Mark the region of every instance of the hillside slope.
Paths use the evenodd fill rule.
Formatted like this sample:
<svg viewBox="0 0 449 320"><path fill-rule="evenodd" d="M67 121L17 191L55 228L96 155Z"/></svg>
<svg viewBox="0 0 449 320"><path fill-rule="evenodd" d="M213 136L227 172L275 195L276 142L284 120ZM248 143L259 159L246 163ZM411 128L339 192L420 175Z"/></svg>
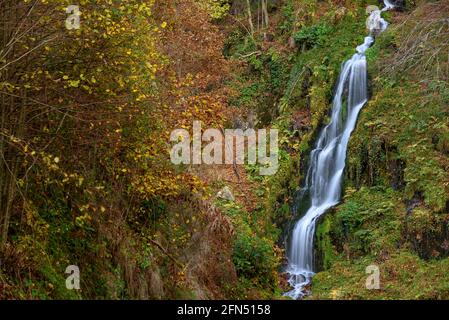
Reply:
<svg viewBox="0 0 449 320"><path fill-rule="evenodd" d="M447 273L449 266L449 235L448 231L449 213L449 74L448 45L449 25L447 19L449 12L449 1L432 2L421 2L413 11L400 14L393 14L390 29L379 38L368 54L372 81L372 99L363 110L350 144L344 202L327 215L318 228L317 244L324 270L314 277L312 298L373 299L449 299L449 281ZM378 265L380 274L380 290L365 290L366 277L365 268L370 265Z"/></svg>

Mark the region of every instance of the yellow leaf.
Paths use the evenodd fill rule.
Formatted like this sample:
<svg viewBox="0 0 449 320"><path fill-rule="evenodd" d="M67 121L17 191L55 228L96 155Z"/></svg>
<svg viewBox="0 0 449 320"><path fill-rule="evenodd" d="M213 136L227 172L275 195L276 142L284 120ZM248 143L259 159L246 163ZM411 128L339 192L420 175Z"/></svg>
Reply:
<svg viewBox="0 0 449 320"><path fill-rule="evenodd" d="M72 88L73 87L77 88L79 85L80 81L78 80L74 81L70 81L69 84Z"/></svg>

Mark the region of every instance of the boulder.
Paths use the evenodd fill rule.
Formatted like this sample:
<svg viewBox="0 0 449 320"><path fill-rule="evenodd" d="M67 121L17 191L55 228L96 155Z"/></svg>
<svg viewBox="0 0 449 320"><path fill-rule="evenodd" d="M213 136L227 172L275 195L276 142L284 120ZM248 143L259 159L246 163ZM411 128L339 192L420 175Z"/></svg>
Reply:
<svg viewBox="0 0 449 320"><path fill-rule="evenodd" d="M217 193L217 198L220 198L229 201L234 202L235 200L235 199L231 191L228 186L225 186L224 188Z"/></svg>

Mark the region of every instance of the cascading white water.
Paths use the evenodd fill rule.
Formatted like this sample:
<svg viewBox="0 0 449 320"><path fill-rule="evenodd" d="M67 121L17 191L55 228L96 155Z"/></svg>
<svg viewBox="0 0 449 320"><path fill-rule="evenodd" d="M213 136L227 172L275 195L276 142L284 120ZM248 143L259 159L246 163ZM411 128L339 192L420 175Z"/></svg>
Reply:
<svg viewBox="0 0 449 320"><path fill-rule="evenodd" d="M315 147L310 156L310 162L302 194L310 198L310 207L303 216L296 224L292 233L288 256L289 263L286 272L290 275L289 282L294 289L284 294L294 299L301 298L308 293L305 288L310 282L314 274L314 261L313 256L315 225L318 218L330 208L334 206L340 201L342 180L345 164L347 148L350 136L355 127L359 112L368 99L367 80L367 64L365 52L373 43L375 35L385 30L389 24L381 17L381 13L394 7L389 0L384 0L385 7L381 10L372 11L366 23L371 33L365 39L364 43L357 47L357 53L344 63L342 68L334 97L330 123L321 132Z"/></svg>

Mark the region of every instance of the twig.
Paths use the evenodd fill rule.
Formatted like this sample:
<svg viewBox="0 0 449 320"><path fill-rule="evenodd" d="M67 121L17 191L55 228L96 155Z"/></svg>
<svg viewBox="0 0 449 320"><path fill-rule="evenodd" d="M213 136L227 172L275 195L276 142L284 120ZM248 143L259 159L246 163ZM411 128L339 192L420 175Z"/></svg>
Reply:
<svg viewBox="0 0 449 320"><path fill-rule="evenodd" d="M162 253L163 253L173 261L178 267L183 268L185 267L171 255L170 255L164 247L156 241L151 239L148 240L162 251Z"/></svg>
<svg viewBox="0 0 449 320"><path fill-rule="evenodd" d="M240 58L245 59L243 58L247 58L253 55L257 55L257 56L263 53L260 51L256 51L245 55L240 55Z"/></svg>

